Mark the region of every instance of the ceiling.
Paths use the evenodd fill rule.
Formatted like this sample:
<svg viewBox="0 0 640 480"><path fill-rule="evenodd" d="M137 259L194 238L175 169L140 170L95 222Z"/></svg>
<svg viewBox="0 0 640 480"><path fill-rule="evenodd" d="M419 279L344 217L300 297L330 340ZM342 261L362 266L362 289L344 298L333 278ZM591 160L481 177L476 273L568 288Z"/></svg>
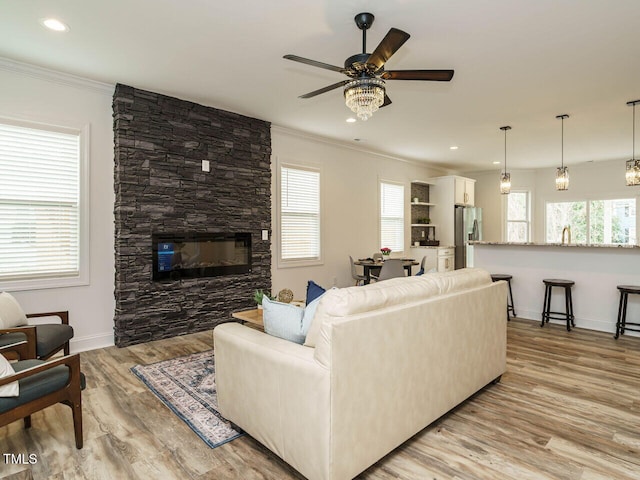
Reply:
<svg viewBox="0 0 640 480"><path fill-rule="evenodd" d="M504 135L499 126L511 125L507 140L508 169L551 167L561 163L561 123L555 115L570 114L564 122L564 158L566 164L630 158L632 147L632 110L625 102L640 98L640 44L638 40L639 0L280 0L268 2L261 0L120 0L98 1L74 0L31 0L0 2L0 56L109 83L122 83L270 121L276 125L356 144L399 157L430 162L459 171L500 170L492 161L504 161ZM304 101L297 96L347 78L340 74L285 60L281 56L289 53L341 66L346 58L361 51L361 34L352 18L364 10L377 16L367 36L370 53L392 26L412 34L410 40L387 62L386 69L455 69L451 83L433 82L389 81L386 89L393 102L367 121L348 124L345 120L353 115L344 104L341 88ZM46 30L38 20L52 15L71 26L66 34Z"/></svg>

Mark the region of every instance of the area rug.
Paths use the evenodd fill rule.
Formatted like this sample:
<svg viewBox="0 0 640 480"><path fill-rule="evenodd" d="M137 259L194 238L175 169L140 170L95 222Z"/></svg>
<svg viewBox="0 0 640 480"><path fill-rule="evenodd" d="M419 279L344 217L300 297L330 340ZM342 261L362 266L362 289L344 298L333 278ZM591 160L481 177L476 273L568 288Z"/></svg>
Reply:
<svg viewBox="0 0 640 480"><path fill-rule="evenodd" d="M148 365L136 365L131 369L159 399L191 428L209 447L214 448L219 446L243 435L242 431L232 426L230 422L223 418L218 411L215 377L215 367L213 350L189 355Z"/></svg>

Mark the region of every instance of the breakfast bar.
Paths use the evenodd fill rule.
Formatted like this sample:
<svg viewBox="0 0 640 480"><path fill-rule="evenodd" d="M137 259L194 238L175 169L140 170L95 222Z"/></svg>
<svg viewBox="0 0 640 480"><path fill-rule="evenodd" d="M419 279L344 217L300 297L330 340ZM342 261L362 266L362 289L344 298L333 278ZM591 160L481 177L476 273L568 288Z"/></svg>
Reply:
<svg viewBox="0 0 640 480"><path fill-rule="evenodd" d="M618 313L619 299L618 285L640 285L640 245L600 245L533 243L515 243L476 241L470 243L473 247L473 265L485 269L492 273L508 274L514 276L511 282L516 310L519 317L540 321L542 312L545 289L542 281L549 278L566 279L576 282L572 293L576 327L614 333ZM630 321L640 319L640 296L633 295L629 297L627 316ZM552 310L564 309L564 299L559 296L553 298Z"/></svg>

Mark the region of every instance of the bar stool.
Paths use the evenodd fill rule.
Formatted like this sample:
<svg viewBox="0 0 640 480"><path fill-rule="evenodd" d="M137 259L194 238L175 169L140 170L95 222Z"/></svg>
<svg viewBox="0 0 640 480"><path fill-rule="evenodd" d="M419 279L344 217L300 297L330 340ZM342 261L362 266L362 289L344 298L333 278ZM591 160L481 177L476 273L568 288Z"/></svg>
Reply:
<svg viewBox="0 0 640 480"><path fill-rule="evenodd" d="M640 332L640 329L627 327L628 324L634 327L640 327L640 323L628 323L627 325L626 318L627 308L628 294L640 294L640 286L620 285L616 287L620 292L620 299L617 322L616 325L616 333L614 337L616 339L627 330L631 331Z"/></svg>
<svg viewBox="0 0 640 480"><path fill-rule="evenodd" d="M512 275L504 274L491 274L492 282L501 281L506 281L508 284L509 295L507 303L507 320L510 321L509 313L512 313L513 317L517 316L515 312L512 291L511 287L511 283Z"/></svg>
<svg viewBox="0 0 640 480"><path fill-rule="evenodd" d="M545 293L542 317L541 327L551 319L566 320L566 325L567 331L571 331L571 326L575 326L572 301L571 290L575 283L574 281L561 279L544 279L543 282L545 285ZM565 291L565 312L555 312L550 310L551 306L552 287L562 287ZM552 314L559 315L563 316L552 316Z"/></svg>

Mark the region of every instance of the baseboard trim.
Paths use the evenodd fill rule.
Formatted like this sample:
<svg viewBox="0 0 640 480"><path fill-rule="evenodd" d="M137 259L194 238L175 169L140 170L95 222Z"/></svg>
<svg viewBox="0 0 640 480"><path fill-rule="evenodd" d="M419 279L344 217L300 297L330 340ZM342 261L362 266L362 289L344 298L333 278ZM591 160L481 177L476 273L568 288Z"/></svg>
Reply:
<svg viewBox="0 0 640 480"><path fill-rule="evenodd" d="M608 333L615 334L616 329L615 324L615 320L613 323L596 320L580 318L575 319L576 328L585 329ZM541 312L523 310L517 309L517 318L525 320L534 321L540 323L541 321ZM636 336L640 337L640 332L634 332L628 331L623 335L628 336ZM559 320L552 320L548 323L560 325L566 325L566 322Z"/></svg>
<svg viewBox="0 0 640 480"><path fill-rule="evenodd" d="M114 335L111 331L110 333L100 334L76 338L73 338L70 342L70 353L76 353L114 346Z"/></svg>

